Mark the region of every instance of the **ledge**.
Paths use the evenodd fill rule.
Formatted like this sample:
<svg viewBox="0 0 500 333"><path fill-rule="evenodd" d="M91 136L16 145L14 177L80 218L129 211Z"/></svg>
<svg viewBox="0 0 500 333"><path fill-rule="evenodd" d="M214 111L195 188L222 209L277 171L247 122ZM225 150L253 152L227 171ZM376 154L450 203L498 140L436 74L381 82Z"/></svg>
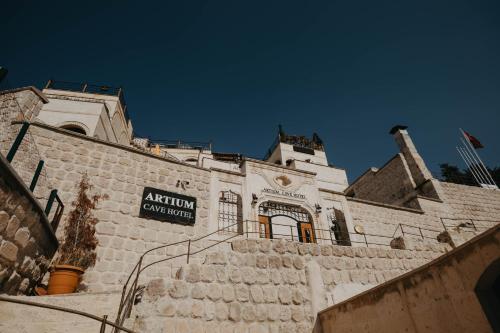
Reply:
<svg viewBox="0 0 500 333"><path fill-rule="evenodd" d="M244 177L247 175L244 173L242 173L234 171L226 170L218 168L212 168L212 166L209 170L217 172L225 173L238 176Z"/></svg>
<svg viewBox="0 0 500 333"><path fill-rule="evenodd" d="M42 92L37 88L33 86L28 86L26 87L22 87L8 90L0 91L0 95L1 95L20 92L26 90L30 90L37 95L38 95L43 102L45 104L49 102L49 101L43 92Z"/></svg>
<svg viewBox="0 0 500 333"><path fill-rule="evenodd" d="M280 165L260 160L253 159L245 157L243 158L242 164L246 162L256 163L258 164L262 164L284 170L286 170L286 172L295 172L299 174L304 174L312 176L316 176L317 174L318 173L308 171L295 169Z"/></svg>
<svg viewBox="0 0 500 333"><path fill-rule="evenodd" d="M179 161L170 159L152 154L138 149L131 146L126 146L121 144L109 142L104 140L92 137L67 130L49 125L36 121L29 124L32 126L39 127L47 130L70 136L76 137L80 139L92 142L97 143L138 154L163 161L205 171L206 172L210 172L210 169L203 168ZM15 121L11 124L21 124L22 122Z"/></svg>
<svg viewBox="0 0 500 333"><path fill-rule="evenodd" d="M346 196L346 200L353 201L357 202L386 208L399 210L420 214L424 214L425 212L421 210L410 208L392 205L368 200L351 197Z"/></svg>
<svg viewBox="0 0 500 333"><path fill-rule="evenodd" d="M50 239L55 245L55 250L57 250L59 243L50 223L46 215L44 210L37 199L33 195L24 182L10 164L4 156L0 153L0 169L2 176L5 180L8 186L12 186L15 191L20 192L22 196L26 197L32 205L34 210L37 212L40 217L40 221L43 227L48 234Z"/></svg>
<svg viewBox="0 0 500 333"><path fill-rule="evenodd" d="M416 195L417 200L418 199L422 199L436 202L440 203L444 203L444 201L440 199L434 198L429 197L421 195Z"/></svg>
<svg viewBox="0 0 500 333"><path fill-rule="evenodd" d="M346 197L345 193L343 192L336 191L322 188L317 189L321 192L331 193L333 194L340 195Z"/></svg>

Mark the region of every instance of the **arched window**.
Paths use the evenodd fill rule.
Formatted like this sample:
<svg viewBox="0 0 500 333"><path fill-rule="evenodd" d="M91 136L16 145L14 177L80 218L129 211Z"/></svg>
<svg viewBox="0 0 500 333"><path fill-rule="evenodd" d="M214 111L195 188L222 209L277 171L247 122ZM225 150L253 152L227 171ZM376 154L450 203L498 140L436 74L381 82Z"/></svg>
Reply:
<svg viewBox="0 0 500 333"><path fill-rule="evenodd" d="M225 229L220 232L234 232L243 233L242 208L242 203L241 196L231 191L221 191L219 197L218 224L219 229Z"/></svg>
<svg viewBox="0 0 500 333"><path fill-rule="evenodd" d="M85 130L80 126L72 124L68 125L61 126L61 128L77 133L85 135L87 134Z"/></svg>
<svg viewBox="0 0 500 333"><path fill-rule="evenodd" d="M351 246L351 243L346 223L345 216L342 210L332 207L328 215L328 219L330 223L330 228L331 240L335 239L336 245Z"/></svg>

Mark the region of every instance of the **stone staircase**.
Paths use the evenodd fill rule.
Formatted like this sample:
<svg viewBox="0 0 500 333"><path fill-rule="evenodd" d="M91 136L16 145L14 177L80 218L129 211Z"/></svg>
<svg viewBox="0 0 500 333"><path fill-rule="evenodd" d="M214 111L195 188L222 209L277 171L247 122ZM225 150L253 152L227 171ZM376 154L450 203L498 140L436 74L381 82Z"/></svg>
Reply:
<svg viewBox="0 0 500 333"><path fill-rule="evenodd" d="M198 255L190 264L181 264L171 274L146 281L146 286L141 302L134 306L131 316L124 325L138 332L208 332L212 333L233 332L257 333L262 332L311 332L317 313L329 305L339 302L420 266L450 250L446 244L419 244L408 250L396 250L380 248L349 247L298 243L280 240L254 239L240 239L232 242L232 246L215 247ZM0 308L0 332L99 332L100 323L78 316L55 311L2 302ZM117 292L83 293L60 296L32 297L19 297L33 301L73 308L100 316L107 314L114 321L121 294Z"/></svg>
<svg viewBox="0 0 500 333"><path fill-rule="evenodd" d="M339 302L420 266L449 250L449 246L442 244L423 244L412 250L394 250L378 248L347 247L327 245L306 244L276 240L244 240L233 241L233 251L216 251L209 253L203 263L185 265L179 269L174 279L154 279L147 285L142 302L135 307L136 320L133 328L139 332L249 332L311 332L317 312L331 304Z"/></svg>
<svg viewBox="0 0 500 333"><path fill-rule="evenodd" d="M0 332L4 333L29 333L64 333L68 332L95 333L99 332L101 323L91 319L74 314L66 313L49 309L5 302L0 302ZM121 295L119 292L102 292L98 293L78 293L65 295L43 296L39 297L19 296L14 298L34 302L59 306L77 310L93 314L100 317L104 315L109 315L108 320L114 319ZM105 332L112 332L109 326Z"/></svg>

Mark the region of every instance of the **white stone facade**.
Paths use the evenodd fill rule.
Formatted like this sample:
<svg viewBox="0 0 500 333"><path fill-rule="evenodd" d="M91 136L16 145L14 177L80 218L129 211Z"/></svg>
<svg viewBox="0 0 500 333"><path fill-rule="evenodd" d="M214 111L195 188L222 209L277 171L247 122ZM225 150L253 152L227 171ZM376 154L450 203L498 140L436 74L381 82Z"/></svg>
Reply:
<svg viewBox="0 0 500 333"><path fill-rule="evenodd" d="M446 233L456 246L500 221L500 191L443 183L433 178L405 129L393 133L401 151L381 169L371 169L349 185L345 170L330 166L319 139L310 140L281 134L265 160L246 158L239 154L218 154L210 147L157 145L131 136L131 126L122 121L118 100L110 117L98 125L110 97L98 103L83 101L90 94L45 90L48 100L30 126L30 138L45 162L46 176L67 207L57 234L62 237L64 221L77 191L76 185L84 173L88 174L94 192L110 196L100 204L95 213L100 222L96 225L98 241L97 264L85 273L84 281L87 291L96 292L120 290L139 258L146 250L171 243L196 239L212 233L201 241L188 242L190 254L221 241L214 248L195 254L186 267L187 242L152 252L146 259L147 263L173 256L181 257L152 266L141 275L140 283L154 288L157 282L161 298L152 291L137 311L141 318L154 317L151 321L137 321L139 331L167 331L165 321L172 323L175 332L197 331L207 321L216 333L215 326L241 327L241 331L290 331L305 332L311 329L317 311L423 264L450 248L450 244L442 244L437 239ZM150 187L196 198L195 224L187 225L139 217L144 187ZM90 130L83 135L61 128L63 122L81 122ZM110 135L108 127L121 128L123 135ZM407 250L390 249L396 238ZM204 272L200 278L194 278L196 269ZM57 110L70 110L63 118ZM2 144L7 145L11 137L2 139ZM301 293L300 302L292 297Z"/></svg>

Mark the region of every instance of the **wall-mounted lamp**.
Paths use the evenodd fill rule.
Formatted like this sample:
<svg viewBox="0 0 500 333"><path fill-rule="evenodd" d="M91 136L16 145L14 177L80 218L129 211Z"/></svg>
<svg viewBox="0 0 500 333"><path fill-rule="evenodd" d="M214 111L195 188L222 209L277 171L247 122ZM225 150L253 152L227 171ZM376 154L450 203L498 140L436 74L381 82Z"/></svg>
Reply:
<svg viewBox="0 0 500 333"><path fill-rule="evenodd" d="M316 213L319 214L321 213L322 209L322 208L319 204L315 204Z"/></svg>
<svg viewBox="0 0 500 333"><path fill-rule="evenodd" d="M256 194L254 193L252 193L252 200L251 202L252 206L255 206L258 200L258 198Z"/></svg>

